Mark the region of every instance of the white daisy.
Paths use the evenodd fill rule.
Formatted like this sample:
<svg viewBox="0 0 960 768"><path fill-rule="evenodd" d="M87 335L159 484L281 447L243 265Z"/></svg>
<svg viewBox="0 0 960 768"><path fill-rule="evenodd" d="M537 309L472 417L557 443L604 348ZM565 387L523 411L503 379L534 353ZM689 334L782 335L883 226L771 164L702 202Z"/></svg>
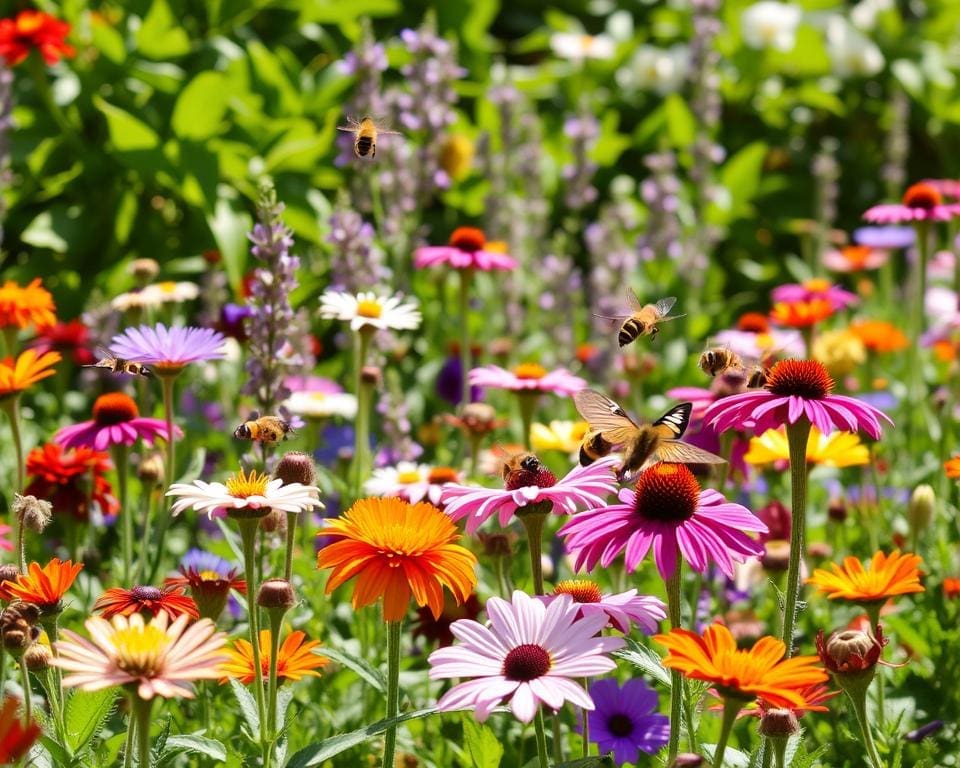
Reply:
<svg viewBox="0 0 960 768"><path fill-rule="evenodd" d="M157 305L169 303L181 303L195 299L199 296L199 288L197 284L190 282L165 281L151 284L142 289L141 293L147 301Z"/></svg>
<svg viewBox="0 0 960 768"><path fill-rule="evenodd" d="M422 317L414 302L404 303L402 298L398 296L381 297L371 292L362 292L356 295L344 292L328 290L321 297L320 313L322 317L348 321L352 330L356 331L365 327L377 329L414 330L420 326Z"/></svg>
<svg viewBox="0 0 960 768"><path fill-rule="evenodd" d="M403 498L413 504L426 500L438 507L444 484L460 482L459 474L450 467L431 467L427 465L418 465L412 462L400 462L394 467L386 467L375 469L372 477L364 484L364 493L374 496Z"/></svg>
<svg viewBox="0 0 960 768"><path fill-rule="evenodd" d="M744 42L750 47L757 49L773 48L785 52L791 51L795 47L797 30L802 17L802 10L799 6L770 0L763 0L750 6L743 11L741 18L741 32Z"/></svg>
<svg viewBox="0 0 960 768"><path fill-rule="evenodd" d="M174 517L189 508L206 513L211 519L217 511L222 510L239 517L258 517L272 510L294 513L307 511L314 507L323 508L323 504L319 501L319 488L295 483L284 484L280 479L270 480L266 475L251 471L248 475L241 469L239 473L230 477L225 483L197 480L192 483L176 483L170 486L165 496L180 497L173 503L172 512Z"/></svg>
<svg viewBox="0 0 960 768"><path fill-rule="evenodd" d="M666 49L645 45L637 47L628 65L617 72L617 83L627 89L653 90L662 95L678 91L683 87L690 70L690 56L689 47L682 45L676 45Z"/></svg>
<svg viewBox="0 0 960 768"><path fill-rule="evenodd" d="M587 58L605 60L614 58L616 45L614 39L606 34L593 35L570 33L556 33L551 35L550 42L551 49L557 56L573 61L581 62Z"/></svg>
<svg viewBox="0 0 960 768"><path fill-rule="evenodd" d="M882 70L885 62L883 54L875 43L856 29L842 16L834 14L827 20L826 31L827 48L833 65L834 72L840 77L869 77L875 75Z"/></svg>
<svg viewBox="0 0 960 768"><path fill-rule="evenodd" d="M352 421L356 416L357 408L357 399L355 395L348 393L335 393L319 391L299 391L291 394L284 404L288 411L301 417L318 419L336 416Z"/></svg>

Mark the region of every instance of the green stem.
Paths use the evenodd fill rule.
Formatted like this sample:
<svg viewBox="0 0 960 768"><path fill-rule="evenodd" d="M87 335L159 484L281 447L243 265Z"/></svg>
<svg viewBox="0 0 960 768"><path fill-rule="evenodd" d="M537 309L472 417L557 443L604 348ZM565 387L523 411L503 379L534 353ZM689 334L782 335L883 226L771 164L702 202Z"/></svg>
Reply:
<svg viewBox="0 0 960 768"><path fill-rule="evenodd" d="M152 485L148 485L142 494L141 501L143 508L142 537L142 542L150 542L153 512L154 490ZM136 579L145 579L148 574L149 565L148 558L146 551L148 547L141 547L137 558ZM146 584L152 583L148 580L144 580L139 583Z"/></svg>
<svg viewBox="0 0 960 768"><path fill-rule="evenodd" d="M534 413L539 395L535 392L527 392L521 391L517 393L518 397L520 411L522 430L522 439L526 450L531 450L532 446L531 439L531 430Z"/></svg>
<svg viewBox="0 0 960 768"><path fill-rule="evenodd" d="M270 608L268 612L271 628L271 638L267 700L268 704L268 737L272 742L276 737L277 725L278 669L279 651L280 645L279 640L282 621L287 608Z"/></svg>
<svg viewBox="0 0 960 768"><path fill-rule="evenodd" d="M165 464L165 472L168 485L176 482L175 467L175 442L174 419L174 382L179 372L160 374L162 389L164 412L168 437L166 449Z"/></svg>
<svg viewBox="0 0 960 768"><path fill-rule="evenodd" d="M542 534L546 518L552 505L550 502L539 502L517 510L516 515L524 526L528 543L528 547L535 595L545 595L542 567Z"/></svg>
<svg viewBox="0 0 960 768"><path fill-rule="evenodd" d="M136 725L133 713L131 710L128 720L128 728L124 744L124 751L123 768L132 768L133 762L133 754L135 747L135 743Z"/></svg>
<svg viewBox="0 0 960 768"><path fill-rule="evenodd" d="M776 759L776 764L775 768L787 768L786 761L786 749L790 738L786 737L767 738L767 744L770 748L764 753L766 761L766 754L772 754Z"/></svg>
<svg viewBox="0 0 960 768"><path fill-rule="evenodd" d="M399 715L399 678L401 621L388 621L387 625L388 635L388 678L386 719L393 720ZM392 723L387 729L385 734L383 767L393 767L396 745L396 724Z"/></svg>
<svg viewBox="0 0 960 768"><path fill-rule="evenodd" d="M590 751L589 722L588 711L584 708L581 712L582 718L582 722L581 726L582 730L583 744L582 756L585 758L589 756ZM587 678L583 678L583 688L588 689L589 682Z"/></svg>
<svg viewBox="0 0 960 768"><path fill-rule="evenodd" d="M800 588L800 567L804 544L803 537L805 525L807 472L806 453L807 443L811 425L805 418L786 426L790 460L792 511L791 537L784 610L782 626L782 638L786 648L786 658L792 657L793 652L793 638Z"/></svg>
<svg viewBox="0 0 960 768"><path fill-rule="evenodd" d="M150 736L151 714L153 699L141 700L134 692L131 696L131 707L136 720L139 765L138 768L149 768L151 761Z"/></svg>
<svg viewBox="0 0 960 768"><path fill-rule="evenodd" d="M872 768L885 768L883 762L880 758L873 739L866 713L866 686L856 690L845 690L851 702L861 731L862 739L868 755Z"/></svg>
<svg viewBox="0 0 960 768"><path fill-rule="evenodd" d="M372 386L363 382L362 371L366 363L371 336L369 329L363 328L356 332L355 352L356 358L355 385L358 407L355 423L355 439L352 472L353 499L360 498L362 485L365 478L366 456L369 445L370 404L369 397Z"/></svg>
<svg viewBox="0 0 960 768"><path fill-rule="evenodd" d="M19 664L21 680L21 684L23 689L24 711L24 727L28 727L32 719L32 700L29 677L29 672L21 657Z"/></svg>
<svg viewBox="0 0 960 768"><path fill-rule="evenodd" d="M535 726L537 750L539 761L539 768L549 768L549 764L544 723L542 708L538 708L535 720Z"/></svg>
<svg viewBox="0 0 960 768"><path fill-rule="evenodd" d="M731 730L741 706L741 702L734 698L726 698L724 702L723 716L720 736L714 753L713 768L722 768L724 755Z"/></svg>
<svg viewBox="0 0 960 768"><path fill-rule="evenodd" d="M670 715L670 732L668 744L668 754L667 763L671 764L678 754L681 728L683 695L683 676L678 670L671 670ZM682 559L678 556L673 574L666 581L668 616L672 629L677 629L681 627L681 571Z"/></svg>
<svg viewBox="0 0 960 768"><path fill-rule="evenodd" d="M127 445L121 443L114 445L112 450L118 484L119 514L122 526L123 572L123 582L129 587L133 587L133 561L134 533L133 516L128 507L128 486L129 454Z"/></svg>
<svg viewBox="0 0 960 768"><path fill-rule="evenodd" d="M460 402L461 408L470 402L470 393L469 374L471 357L470 352L469 325L469 291L473 275L473 269L461 269L459 273L460 281L459 300L460 322L460 357L462 385Z"/></svg>
<svg viewBox="0 0 960 768"><path fill-rule="evenodd" d="M292 576L292 568L294 547L296 535L296 530L299 520L299 514L287 512L287 518L286 541L284 577L289 583ZM302 514L310 514L309 511ZM306 520L303 524L306 525Z"/></svg>
<svg viewBox="0 0 960 768"><path fill-rule="evenodd" d="M50 702L56 724L62 734L66 735L66 730L62 678L62 670L58 667L51 666L48 671L49 675L52 680ZM42 625L47 634L54 657L58 656L57 645L59 638L58 619L56 614L41 620Z"/></svg>
<svg viewBox="0 0 960 768"><path fill-rule="evenodd" d="M19 405L19 394L14 396L0 403L7 414L10 425L12 439L14 444L16 460L16 492L22 493L24 486L24 463L22 438L20 426ZM18 566L21 572L26 572L26 566L23 542L23 527L18 515L11 515L12 537L15 542L18 560Z"/></svg>
<svg viewBox="0 0 960 768"><path fill-rule="evenodd" d="M929 223L924 220L915 223L918 260L915 266L915 283L916 293L913 303L913 315L911 325L911 342L908 359L910 367L908 386L908 396L911 406L907 434L908 448L911 455L917 455L915 448L921 426L923 409L921 405L924 397L922 359L920 351L920 338L924 330L926 281L927 266L929 255Z"/></svg>
<svg viewBox="0 0 960 768"><path fill-rule="evenodd" d="M249 636L252 649L254 676L252 683L259 716L260 730L259 738L264 751L264 766L268 761L267 723L262 674L262 664L260 650L259 623L258 607L256 601L258 591L257 576L258 572L255 551L256 540L259 529L259 518L239 518L238 522L243 549L245 577L247 582L247 601Z"/></svg>

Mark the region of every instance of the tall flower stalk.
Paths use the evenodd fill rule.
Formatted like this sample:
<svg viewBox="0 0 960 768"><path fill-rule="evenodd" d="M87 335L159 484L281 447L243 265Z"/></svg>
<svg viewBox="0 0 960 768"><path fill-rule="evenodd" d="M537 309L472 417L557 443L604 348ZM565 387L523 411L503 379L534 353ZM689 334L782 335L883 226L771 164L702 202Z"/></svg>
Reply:
<svg viewBox="0 0 960 768"><path fill-rule="evenodd" d="M792 524L785 600L781 636L786 648L786 658L791 657L793 649L793 635L800 589L800 568L804 543L804 535L806 524L806 507L807 473L806 448L811 425L804 418L786 426L790 459Z"/></svg>

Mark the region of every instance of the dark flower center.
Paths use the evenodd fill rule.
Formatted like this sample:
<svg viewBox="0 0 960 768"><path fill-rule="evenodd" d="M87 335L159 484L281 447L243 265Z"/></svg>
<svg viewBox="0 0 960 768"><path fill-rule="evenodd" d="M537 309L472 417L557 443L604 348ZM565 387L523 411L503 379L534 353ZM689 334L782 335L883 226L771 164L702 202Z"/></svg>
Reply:
<svg viewBox="0 0 960 768"><path fill-rule="evenodd" d="M617 713L610 716L607 721L607 727L610 733L615 736L621 738L629 736L634 731L634 722L628 715L621 713Z"/></svg>
<svg viewBox="0 0 960 768"><path fill-rule="evenodd" d="M553 664L548 652L538 645L532 644L523 644L511 650L507 655L503 664L503 674L505 678L512 681L525 682L541 677L547 673Z"/></svg>
<svg viewBox="0 0 960 768"><path fill-rule="evenodd" d="M133 599L139 602L160 600L163 596L162 590L158 588L150 586L135 586L130 590L130 594Z"/></svg>
<svg viewBox="0 0 960 768"><path fill-rule="evenodd" d="M756 333L765 333L769 332L769 322L767 317L761 313L749 312L741 316L737 323L738 330Z"/></svg>
<svg viewBox="0 0 960 768"><path fill-rule="evenodd" d="M567 594L571 596L574 602L579 603L597 603L601 601L602 594L598 585L590 580L565 580L560 582L555 586L554 595Z"/></svg>
<svg viewBox="0 0 960 768"><path fill-rule="evenodd" d="M902 200L903 205L907 207L926 210L931 210L942 203L942 197L940 193L936 188L929 184L923 183L918 183L909 187L904 194Z"/></svg>
<svg viewBox="0 0 960 768"><path fill-rule="evenodd" d="M681 522L690 518L696 511L699 503L700 485L690 470L682 464L658 463L643 472L636 481L634 512L643 519L672 522Z"/></svg>
<svg viewBox="0 0 960 768"><path fill-rule="evenodd" d="M130 421L139 416L139 410L134 400L124 393L108 393L97 398L93 407L93 417L98 426L110 426Z"/></svg>
<svg viewBox="0 0 960 768"><path fill-rule="evenodd" d="M456 470L450 467L441 467L431 467L428 476L428 483L433 484L443 484L456 482L458 478L458 474Z"/></svg>
<svg viewBox="0 0 960 768"><path fill-rule="evenodd" d="M809 360L799 360L791 359L778 362L768 371L766 388L774 394L782 396L799 396L805 399L815 400L824 398L832 391L834 384L833 380L825 368L820 362Z"/></svg>
<svg viewBox="0 0 960 768"><path fill-rule="evenodd" d="M482 250L486 244L485 236L482 230L474 227L459 227L453 231L450 237L449 245L463 251L473 253Z"/></svg>
<svg viewBox="0 0 960 768"><path fill-rule="evenodd" d="M523 487L534 486L541 488L552 487L557 483L556 476L551 472L532 454L528 454L520 458L514 457L506 461L503 466L502 474L505 490L510 491Z"/></svg>

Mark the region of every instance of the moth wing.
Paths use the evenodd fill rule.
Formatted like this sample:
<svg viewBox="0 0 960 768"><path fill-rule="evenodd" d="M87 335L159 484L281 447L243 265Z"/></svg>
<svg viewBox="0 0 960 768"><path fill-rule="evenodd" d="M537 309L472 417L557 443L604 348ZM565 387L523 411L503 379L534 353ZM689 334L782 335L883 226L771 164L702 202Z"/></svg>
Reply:
<svg viewBox="0 0 960 768"><path fill-rule="evenodd" d="M573 397L575 405L582 418L589 423L591 432L604 432L604 439L608 439L608 432L626 431L628 434L638 428L636 424L616 402L600 393L590 389L584 389L575 393Z"/></svg>
<svg viewBox="0 0 960 768"><path fill-rule="evenodd" d="M660 461L673 463L694 464L722 464L727 462L721 457L692 445L678 440L663 440L658 446L655 453Z"/></svg>
<svg viewBox="0 0 960 768"><path fill-rule="evenodd" d="M653 423L658 435L664 439L676 439L683 435L687 428L692 410L692 403L686 402L673 407Z"/></svg>
<svg viewBox="0 0 960 768"><path fill-rule="evenodd" d="M666 297L656 302L654 306L655 310L663 320L665 317L676 303L676 297ZM674 317L679 317L683 315L679 315Z"/></svg>

